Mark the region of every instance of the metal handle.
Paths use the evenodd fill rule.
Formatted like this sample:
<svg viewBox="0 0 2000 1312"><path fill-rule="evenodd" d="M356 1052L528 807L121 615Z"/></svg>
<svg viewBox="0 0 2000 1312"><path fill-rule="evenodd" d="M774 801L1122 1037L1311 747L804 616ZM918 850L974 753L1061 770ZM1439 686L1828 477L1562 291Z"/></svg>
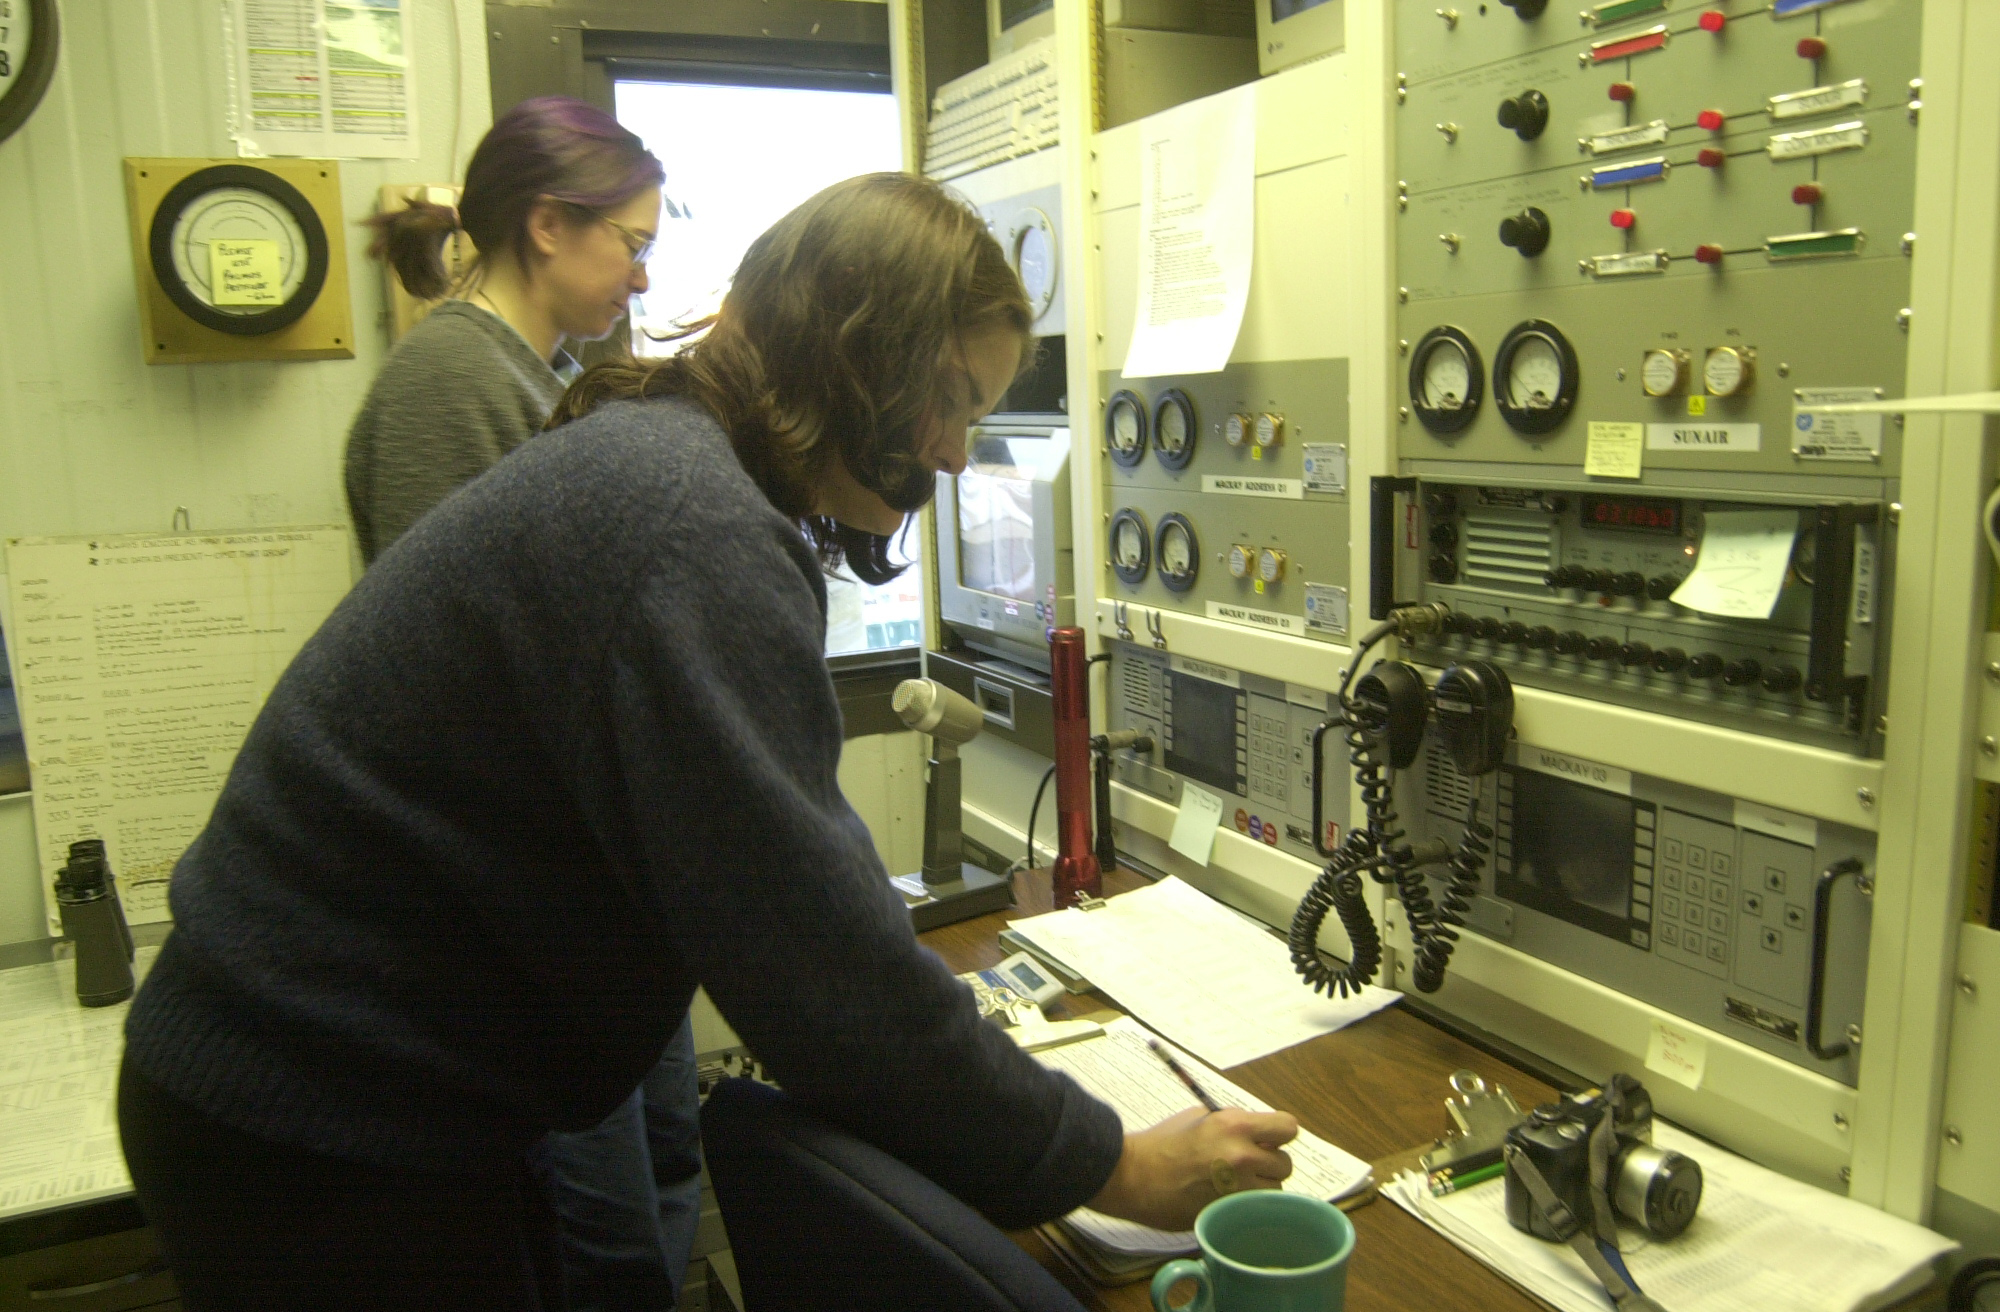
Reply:
<svg viewBox="0 0 2000 1312"><path fill-rule="evenodd" d="M1325 840L1324 797L1325 763L1323 752L1323 742L1328 732L1342 726L1338 720L1326 720L1315 729L1312 740L1313 774L1311 815L1313 828L1313 842L1315 850L1321 857L1333 857L1336 849L1328 846Z"/></svg>
<svg viewBox="0 0 2000 1312"><path fill-rule="evenodd" d="M989 681L976 675L974 679L975 700L979 706L985 721L1010 731L1016 728L1014 714L1014 691L1010 688Z"/></svg>
<svg viewBox="0 0 2000 1312"><path fill-rule="evenodd" d="M1395 497L1400 493L1414 493L1419 482L1415 477L1377 477L1370 480L1370 617L1375 620L1387 619L1395 604Z"/></svg>
<svg viewBox="0 0 2000 1312"><path fill-rule="evenodd" d="M118 1275L87 1283L58 1286L37 1285L27 1287L27 1296L30 1301L51 1301L89 1296L138 1282L167 1272L168 1266L164 1258L157 1258L138 1268Z"/></svg>
<svg viewBox="0 0 2000 1312"><path fill-rule="evenodd" d="M1864 869L1861 859L1850 857L1836 863L1822 872L1816 882L1814 892L1814 920L1805 1035L1806 1046L1815 1057L1828 1061L1839 1059L1851 1052L1850 1044L1843 1041L1832 1047L1823 1045L1821 1032L1824 1018L1824 994L1833 886L1842 878L1852 875L1859 879Z"/></svg>

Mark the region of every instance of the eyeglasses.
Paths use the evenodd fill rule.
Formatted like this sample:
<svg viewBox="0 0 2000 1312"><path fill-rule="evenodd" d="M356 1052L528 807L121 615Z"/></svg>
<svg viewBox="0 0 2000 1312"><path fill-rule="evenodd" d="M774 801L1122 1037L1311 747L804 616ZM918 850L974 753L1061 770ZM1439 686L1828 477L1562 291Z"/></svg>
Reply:
<svg viewBox="0 0 2000 1312"><path fill-rule="evenodd" d="M657 239L643 234L625 226L600 213L590 211L593 215L617 231L626 242L634 265L644 265L656 247Z"/></svg>

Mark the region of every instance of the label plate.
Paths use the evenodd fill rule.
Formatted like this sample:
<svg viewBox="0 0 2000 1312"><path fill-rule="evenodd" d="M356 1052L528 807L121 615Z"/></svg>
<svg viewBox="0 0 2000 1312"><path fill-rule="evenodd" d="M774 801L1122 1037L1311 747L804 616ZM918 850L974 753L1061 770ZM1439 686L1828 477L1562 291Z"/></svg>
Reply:
<svg viewBox="0 0 2000 1312"><path fill-rule="evenodd" d="M1302 616L1259 610L1235 604L1209 601L1206 606L1207 617L1262 630L1301 636L1307 631Z"/></svg>
<svg viewBox="0 0 2000 1312"><path fill-rule="evenodd" d="M1757 452L1761 449L1761 424L1688 422L1667 424L1653 423L1647 425L1647 449L1659 451Z"/></svg>
<svg viewBox="0 0 2000 1312"><path fill-rule="evenodd" d="M1821 388L1817 389L1796 389L1792 452L1803 459L1834 461L1872 461L1880 459L1885 416L1880 414L1827 415L1798 413L1797 406L1864 403L1884 397L1882 388Z"/></svg>
<svg viewBox="0 0 2000 1312"><path fill-rule="evenodd" d="M1245 476L1203 475L1202 492L1276 499L1302 500L1305 488L1302 480Z"/></svg>
<svg viewBox="0 0 2000 1312"><path fill-rule="evenodd" d="M1564 778L1606 791L1628 796L1632 795L1632 776L1630 771L1524 743L1518 747L1517 762L1519 767Z"/></svg>

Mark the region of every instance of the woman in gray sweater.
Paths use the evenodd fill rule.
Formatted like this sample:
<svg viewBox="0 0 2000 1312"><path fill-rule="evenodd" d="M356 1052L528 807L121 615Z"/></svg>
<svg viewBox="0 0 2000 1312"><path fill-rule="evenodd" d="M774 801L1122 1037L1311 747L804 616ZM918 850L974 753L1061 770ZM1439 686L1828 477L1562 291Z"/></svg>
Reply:
<svg viewBox="0 0 2000 1312"><path fill-rule="evenodd" d="M472 155L458 211L423 203L376 217L376 253L388 258L406 289L421 299L446 298L396 345L351 428L346 455L346 489L362 555L371 564L421 517L541 430L576 366L559 343L603 339L647 284L646 265L661 216L663 169L638 138L593 105L547 96L518 104L496 121ZM606 1121L591 1129L551 1135L535 1152L533 1166L560 1219L561 1268L567 1312L663 1312L676 1304L699 1217L698 1113L692 1032L684 1023L660 1063ZM440 260L442 241L461 227L480 253L455 285Z"/></svg>

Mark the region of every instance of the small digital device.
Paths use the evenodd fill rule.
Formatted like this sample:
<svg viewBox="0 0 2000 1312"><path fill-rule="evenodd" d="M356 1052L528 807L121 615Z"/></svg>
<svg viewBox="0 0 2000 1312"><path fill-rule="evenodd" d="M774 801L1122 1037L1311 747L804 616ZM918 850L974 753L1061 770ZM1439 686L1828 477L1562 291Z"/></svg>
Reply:
<svg viewBox="0 0 2000 1312"><path fill-rule="evenodd" d="M967 468L959 475L940 474L936 511L940 611L944 621L968 647L1046 672L1049 668L1047 631L1074 622L1073 567L1069 482L1070 429L995 419L982 424L969 436Z"/></svg>
<svg viewBox="0 0 2000 1312"><path fill-rule="evenodd" d="M990 973L997 975L1009 988L1035 1002L1037 1006L1045 1008L1065 992L1064 987L1049 968L1032 956L1024 952L1010 956L991 969Z"/></svg>

